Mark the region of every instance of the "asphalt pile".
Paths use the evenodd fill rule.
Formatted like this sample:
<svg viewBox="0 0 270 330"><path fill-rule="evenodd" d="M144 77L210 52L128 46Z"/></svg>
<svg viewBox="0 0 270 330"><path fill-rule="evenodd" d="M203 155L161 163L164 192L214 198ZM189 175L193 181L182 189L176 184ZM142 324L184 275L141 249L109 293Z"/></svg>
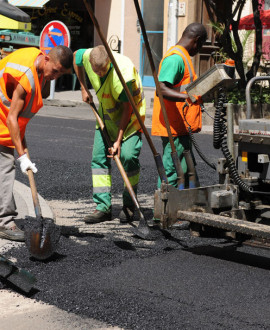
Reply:
<svg viewBox="0 0 270 330"><path fill-rule="evenodd" d="M155 329L153 321L158 311L162 312L161 296L157 303L154 299L152 306L149 302L149 292L140 287L140 279L133 278L133 285L129 288L125 281L130 282L129 275L117 267L125 263L129 263L131 268L137 269L139 261L149 257L153 257L165 254L176 249L182 249L185 239L174 238L170 240L161 234L158 239L152 247L147 247L147 242L134 237L131 242L117 239L117 230L105 236L101 234L94 233L84 234L77 232L75 228L69 228L65 227L58 245L57 251L51 258L42 262L30 257L26 247L14 248L7 252L6 257L12 257L18 260L17 266L25 268L37 278L37 285L31 294L33 298L56 306L66 311L97 319L110 324L131 329ZM168 328L168 323L174 325L178 317L179 310L177 308L159 321L159 328ZM185 231L180 234L188 239L189 233Z"/></svg>

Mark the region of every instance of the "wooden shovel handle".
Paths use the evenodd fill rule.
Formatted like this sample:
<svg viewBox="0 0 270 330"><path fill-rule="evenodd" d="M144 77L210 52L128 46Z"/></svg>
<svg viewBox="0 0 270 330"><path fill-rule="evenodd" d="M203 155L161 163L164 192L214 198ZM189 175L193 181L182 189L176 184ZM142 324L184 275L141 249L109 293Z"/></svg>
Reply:
<svg viewBox="0 0 270 330"><path fill-rule="evenodd" d="M37 190L35 182L34 175L31 169L27 170L27 171L30 187L31 190L34 207L35 213L37 218L41 218L42 217L40 204L39 202ZM26 146L25 151L26 153L28 158L30 159L28 148Z"/></svg>

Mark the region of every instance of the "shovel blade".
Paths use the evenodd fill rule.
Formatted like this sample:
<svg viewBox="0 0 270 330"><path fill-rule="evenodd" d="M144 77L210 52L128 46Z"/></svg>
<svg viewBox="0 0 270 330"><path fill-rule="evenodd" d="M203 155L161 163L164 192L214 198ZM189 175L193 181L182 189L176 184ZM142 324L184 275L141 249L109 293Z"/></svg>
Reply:
<svg viewBox="0 0 270 330"><path fill-rule="evenodd" d="M6 258L2 256L0 256L0 276L2 277L8 282L12 283L13 285L28 294L33 287L36 282L36 278L29 272L24 269L19 269L16 265Z"/></svg>
<svg viewBox="0 0 270 330"><path fill-rule="evenodd" d="M26 293L29 293L30 291L33 287L36 282L36 278L29 272L24 269L21 269L17 268L11 275L7 277L7 281L11 282L14 285Z"/></svg>
<svg viewBox="0 0 270 330"><path fill-rule="evenodd" d="M152 234L146 220L145 219L142 213L140 211L140 221L138 227L135 227L131 228L131 230L134 235L139 237L145 240L151 240L155 239L154 235L152 235Z"/></svg>
<svg viewBox="0 0 270 330"><path fill-rule="evenodd" d="M151 239L151 235L150 230L149 228L145 226L146 227L135 227L131 228L131 230L134 235L146 240L149 239Z"/></svg>
<svg viewBox="0 0 270 330"><path fill-rule="evenodd" d="M45 260L52 256L54 253L61 235L61 231L60 227L55 225L53 219L45 218L40 219L42 220L36 220L38 219L28 217L28 224L25 230L25 242L31 256L38 260Z"/></svg>

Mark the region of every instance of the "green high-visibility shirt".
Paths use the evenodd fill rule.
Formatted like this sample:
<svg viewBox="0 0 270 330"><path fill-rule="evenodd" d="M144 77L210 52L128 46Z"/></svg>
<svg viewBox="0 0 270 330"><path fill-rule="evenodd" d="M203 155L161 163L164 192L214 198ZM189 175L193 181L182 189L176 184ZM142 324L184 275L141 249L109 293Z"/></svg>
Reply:
<svg viewBox="0 0 270 330"><path fill-rule="evenodd" d="M183 60L182 57L176 54L174 54L167 57L163 60L161 68L159 74L159 81L162 82L167 82L172 85L177 85L183 78L184 73L185 69L185 65Z"/></svg>

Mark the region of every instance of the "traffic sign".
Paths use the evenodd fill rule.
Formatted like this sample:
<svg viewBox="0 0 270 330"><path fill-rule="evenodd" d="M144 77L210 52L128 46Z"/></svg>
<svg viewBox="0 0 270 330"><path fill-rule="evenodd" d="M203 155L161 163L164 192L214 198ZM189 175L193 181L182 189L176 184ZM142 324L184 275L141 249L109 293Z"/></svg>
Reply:
<svg viewBox="0 0 270 330"><path fill-rule="evenodd" d="M43 29L40 36L40 50L47 54L52 48L57 46L62 45L69 47L70 45L70 34L68 29L65 24L60 21L55 20L48 23Z"/></svg>

